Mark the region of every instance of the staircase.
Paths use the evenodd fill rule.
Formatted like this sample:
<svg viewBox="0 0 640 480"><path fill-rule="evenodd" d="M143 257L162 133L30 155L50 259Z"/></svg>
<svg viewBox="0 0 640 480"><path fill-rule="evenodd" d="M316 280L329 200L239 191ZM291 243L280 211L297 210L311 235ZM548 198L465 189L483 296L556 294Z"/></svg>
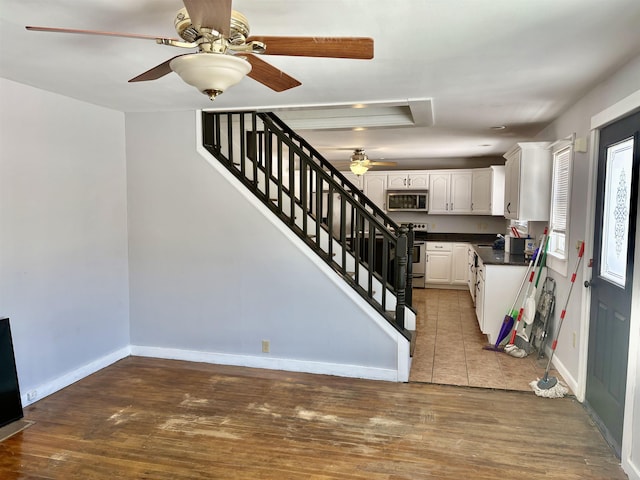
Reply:
<svg viewBox="0 0 640 480"><path fill-rule="evenodd" d="M328 264L361 296L410 342L415 323L415 313L411 308L411 253L413 245L413 232L411 227L399 226L350 182L312 147L290 129L274 113L242 112L202 112L203 141L205 149L221 163L321 258Z"/></svg>

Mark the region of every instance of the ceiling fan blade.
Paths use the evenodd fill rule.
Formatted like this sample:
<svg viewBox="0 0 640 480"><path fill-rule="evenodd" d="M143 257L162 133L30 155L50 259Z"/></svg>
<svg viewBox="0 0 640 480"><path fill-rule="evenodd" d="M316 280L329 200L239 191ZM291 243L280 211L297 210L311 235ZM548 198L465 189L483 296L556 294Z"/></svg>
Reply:
<svg viewBox="0 0 640 480"><path fill-rule="evenodd" d="M159 42L166 40L182 41L178 39L168 39L161 37L148 35L127 33L90 30L64 28L33 26L26 26L25 28L30 31L37 31L55 33L66 33L105 36L111 36L127 38L144 39L153 40Z"/></svg>
<svg viewBox="0 0 640 480"><path fill-rule="evenodd" d="M179 57L183 55L179 55L169 59L162 63L156 66L133 78L128 81L129 83L145 81L149 81L158 79L172 72L172 70L170 66L170 62L174 59Z"/></svg>
<svg viewBox="0 0 640 480"><path fill-rule="evenodd" d="M248 75L251 78L259 82L277 92L281 92L302 85L299 81L272 65L258 57L251 54L245 54L247 61L252 65L252 69Z"/></svg>
<svg viewBox="0 0 640 480"><path fill-rule="evenodd" d="M397 162L387 162L381 161L383 162L377 161L369 161L368 165L373 166L396 166L397 164Z"/></svg>
<svg viewBox="0 0 640 480"><path fill-rule="evenodd" d="M246 42L255 41L263 42L266 46L265 54L275 55L318 57L359 59L369 59L373 58L373 39L364 37L293 37L271 36L250 36Z"/></svg>
<svg viewBox="0 0 640 480"><path fill-rule="evenodd" d="M188 12L192 24L197 27L207 27L215 29L226 37L230 36L231 12L231 0L182 0Z"/></svg>

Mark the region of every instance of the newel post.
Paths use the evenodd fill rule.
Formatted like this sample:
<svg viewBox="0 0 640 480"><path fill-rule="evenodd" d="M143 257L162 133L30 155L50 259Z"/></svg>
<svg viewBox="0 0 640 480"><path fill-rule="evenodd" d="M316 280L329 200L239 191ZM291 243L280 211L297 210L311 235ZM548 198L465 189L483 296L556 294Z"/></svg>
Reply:
<svg viewBox="0 0 640 480"><path fill-rule="evenodd" d="M405 226L398 227L398 233L395 256L397 269L396 270L396 322L399 327L404 328L405 324L405 310L406 300L407 278L407 269L409 256L408 247L408 233L410 229Z"/></svg>

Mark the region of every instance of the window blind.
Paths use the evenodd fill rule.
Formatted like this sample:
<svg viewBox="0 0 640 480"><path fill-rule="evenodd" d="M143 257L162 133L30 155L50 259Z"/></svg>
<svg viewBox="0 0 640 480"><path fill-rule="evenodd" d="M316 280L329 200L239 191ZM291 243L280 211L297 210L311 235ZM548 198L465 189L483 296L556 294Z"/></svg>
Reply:
<svg viewBox="0 0 640 480"><path fill-rule="evenodd" d="M551 253L561 258L566 258L565 240L568 226L570 174L572 154L572 148L570 145L554 152L553 157L553 171L552 186L551 209L550 227L551 235Z"/></svg>

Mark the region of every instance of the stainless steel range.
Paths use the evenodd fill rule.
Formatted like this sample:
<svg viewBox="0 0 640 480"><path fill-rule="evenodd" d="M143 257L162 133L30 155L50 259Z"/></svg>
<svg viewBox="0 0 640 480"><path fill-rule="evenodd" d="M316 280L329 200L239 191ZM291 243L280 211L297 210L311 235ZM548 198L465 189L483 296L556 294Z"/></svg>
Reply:
<svg viewBox="0 0 640 480"><path fill-rule="evenodd" d="M426 274L426 224L418 224L414 224L414 241L412 255L412 286L415 288L425 288ZM408 224L400 224L404 226Z"/></svg>

